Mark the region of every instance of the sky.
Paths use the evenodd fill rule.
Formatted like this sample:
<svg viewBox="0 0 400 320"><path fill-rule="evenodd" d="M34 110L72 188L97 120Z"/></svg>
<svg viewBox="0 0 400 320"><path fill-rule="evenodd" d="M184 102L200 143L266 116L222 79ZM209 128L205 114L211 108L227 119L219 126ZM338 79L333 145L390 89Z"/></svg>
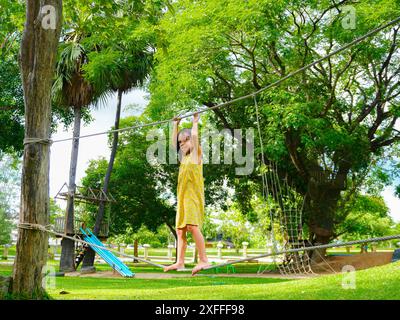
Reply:
<svg viewBox="0 0 400 320"><path fill-rule="evenodd" d="M51 149L50 182L50 195L53 199L64 183L68 182L70 158L71 146L71 140L66 142L54 143ZM81 139L80 143L77 172L77 185L80 185L79 181L85 176L85 171L88 167L89 161L101 157L109 158L110 152L108 145L107 134L98 136ZM92 114L94 121L87 125L83 125L81 129L81 135L84 135L93 133L107 131L114 125L117 99L115 95L108 99L104 105L97 110L93 110ZM143 110L149 101L145 100L148 93L138 89L136 89L123 96L122 101L122 113L121 117L126 117L132 115L137 115L138 111L129 110L128 106L134 104ZM390 213L394 221L400 222L400 199L394 196L394 187L388 187L383 190L382 195L386 203L390 210ZM72 137L72 127L66 131L61 125L51 139L55 140ZM65 208L65 201L60 200L56 202L63 208Z"/></svg>
<svg viewBox="0 0 400 320"><path fill-rule="evenodd" d="M68 183L72 141L53 143L51 150L50 167L50 197L54 198L65 182ZM108 159L111 151L108 145L108 134L85 138L80 140L78 159L76 184L80 186L80 181L85 175L85 171L89 165L89 161L101 157ZM92 111L92 115L94 119L91 123L81 126L81 135L107 131L114 125L117 100L116 94L111 97L97 110ZM122 109L121 118L134 115L138 115L137 111L130 110L129 106L133 104L143 108L147 105L147 101L145 97L147 93L136 88L122 97ZM53 134L52 139L55 140L72 137L72 127L66 131L63 125L60 125L56 133ZM56 201L62 208L66 207L64 201Z"/></svg>

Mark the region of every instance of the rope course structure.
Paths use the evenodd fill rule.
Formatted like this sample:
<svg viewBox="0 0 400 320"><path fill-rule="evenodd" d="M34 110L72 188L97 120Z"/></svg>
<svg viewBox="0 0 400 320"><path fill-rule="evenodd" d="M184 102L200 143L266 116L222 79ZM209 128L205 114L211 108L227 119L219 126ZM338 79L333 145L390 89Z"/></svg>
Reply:
<svg viewBox="0 0 400 320"><path fill-rule="evenodd" d="M37 224L25 223L19 223L18 228L29 230L35 230L52 234L59 237L66 238L85 245L94 247L112 252L118 255L130 258L133 258L137 260L160 268L164 268L164 265L158 264L154 262L138 257L132 255L128 255L120 252L111 248L107 248L85 241L80 238L69 236L63 233L57 232L51 229L53 225L48 225L46 226Z"/></svg>
<svg viewBox="0 0 400 320"><path fill-rule="evenodd" d="M208 270L222 267L234 264L258 259L271 256L278 255L283 255L287 253L293 253L318 249L325 248L325 249L329 248L350 246L360 244L375 242L387 241L396 239L400 239L400 235L392 235L390 236L380 237L358 240L341 243L337 243L314 246L285 250L249 257L244 258L224 263L213 265L207 266L201 270ZM164 268L165 266L133 255L129 255L125 254L113 249L109 248L105 248L85 241L81 239L65 235L65 234L56 232L51 229L51 225L46 226L37 224L27 223L19 223L18 228L30 230L34 230L49 233L55 235L61 236L77 242L107 250L121 256L137 259L137 260L160 268Z"/></svg>
<svg viewBox="0 0 400 320"><path fill-rule="evenodd" d="M260 157L262 165L261 170L264 208L268 208L269 213L272 247L272 252L277 252L278 245L286 251L291 249L304 248L311 245L309 241L305 240L305 236L303 232L303 219L302 214L306 198L301 196L295 192L294 188L289 186L287 176L284 180L283 186L280 182L277 163L271 161L266 163L264 156L264 147L261 130L259 116L259 110L256 96L254 96L254 103L256 111L256 119L261 151ZM295 252L287 252L277 261L277 256L273 255L273 262L278 268L281 274L305 274L314 273L311 267L310 253L307 251L297 251ZM274 222L276 218L279 221L280 243L276 236L274 229ZM334 270L322 255L317 250L316 253L330 268L334 272ZM259 269L257 273L263 273L269 270L265 267L263 270Z"/></svg>
<svg viewBox="0 0 400 320"><path fill-rule="evenodd" d="M302 216L305 198L301 199L286 182L281 186L276 163L267 163L264 157L258 106L256 96L265 91L279 85L290 78L305 71L331 57L350 48L381 31L400 22L400 16L390 21L354 40L313 62L288 74L276 81L254 92L211 107L180 115L179 119L190 117L197 113L201 113L229 106L235 103L253 97L256 110L257 122L261 148L261 173L263 188L263 199L265 208L269 211L271 222L271 235L273 242L272 252L260 255L245 258L206 267L202 270L207 270L266 257L273 257L274 261L280 256L279 270L284 274L295 273L311 273L309 252L318 249L324 249L336 247L343 247L358 244L400 239L400 235L396 235L352 241L343 243L337 243L313 246L306 241L302 227L303 223ZM173 119L141 124L129 127L90 134L71 138L52 140L48 138L32 137L25 138L24 145L28 145L37 143L44 144L49 144L68 141L118 132L122 132L151 126L155 126L171 122ZM46 226L23 222L18 225L19 228L37 230L68 238L80 243L89 244L83 240L53 231ZM126 255L111 249L105 249L123 256L130 257L157 267L164 268L164 266L138 257ZM273 222L277 217L280 222L280 240L278 241ZM316 175L315 179L323 181L329 181L329 175L322 173ZM277 247L280 241L280 248Z"/></svg>

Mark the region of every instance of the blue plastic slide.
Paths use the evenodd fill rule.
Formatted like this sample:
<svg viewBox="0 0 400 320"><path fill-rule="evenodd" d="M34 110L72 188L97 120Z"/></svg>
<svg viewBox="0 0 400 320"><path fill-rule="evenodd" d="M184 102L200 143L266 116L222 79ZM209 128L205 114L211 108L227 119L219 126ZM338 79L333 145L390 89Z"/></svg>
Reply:
<svg viewBox="0 0 400 320"><path fill-rule="evenodd" d="M120 260L111 252L107 250L97 247L98 246L106 248L99 239L87 228L86 229L80 228L81 231L84 236L84 241L97 246L91 246L92 249L107 263L115 270L123 276L126 277L133 277L135 274Z"/></svg>

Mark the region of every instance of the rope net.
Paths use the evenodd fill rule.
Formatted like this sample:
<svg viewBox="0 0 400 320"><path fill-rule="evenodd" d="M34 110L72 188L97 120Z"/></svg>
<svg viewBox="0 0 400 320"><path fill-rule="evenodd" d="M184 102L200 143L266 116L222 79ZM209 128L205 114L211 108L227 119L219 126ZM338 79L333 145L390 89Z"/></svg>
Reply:
<svg viewBox="0 0 400 320"><path fill-rule="evenodd" d="M306 248L310 246L303 228L303 211L305 199L292 188L288 183L286 178L282 184L281 179L278 175L277 163L270 162L267 166L266 172L262 174L263 188L264 189L263 196L265 200L265 205L269 211L270 221L270 244L272 253L276 253L280 251L285 253L272 256L272 261L276 266L281 274L305 274L312 273L310 254L308 250L291 252L292 249ZM267 271L265 268L261 273Z"/></svg>

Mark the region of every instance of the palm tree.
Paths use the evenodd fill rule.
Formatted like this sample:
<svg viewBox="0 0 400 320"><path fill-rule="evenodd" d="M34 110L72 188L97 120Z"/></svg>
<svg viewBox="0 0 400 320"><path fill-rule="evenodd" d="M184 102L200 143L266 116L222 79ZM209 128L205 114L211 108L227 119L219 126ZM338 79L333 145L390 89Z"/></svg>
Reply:
<svg viewBox="0 0 400 320"><path fill-rule="evenodd" d="M148 19L152 23L160 17L164 5L163 1L156 4L151 1L138 2L129 0L118 0L110 5L100 1L86 2L81 5L88 7L79 11L76 23L71 23L73 30L67 36L58 67L58 76L54 86L57 99L61 105L74 107L74 137L79 135L80 122L82 109L88 107L90 103L98 101L113 92L117 92L118 99L115 123L115 129L119 128L122 95L133 87L141 86L150 70L152 57L151 46L145 36L139 34L139 41L134 41L128 31L134 30L136 26L140 25L141 18ZM73 197L75 190L75 182L76 164L79 140L74 138L71 159L69 190L70 195L67 206L66 227L67 232L73 232ZM113 137L112 149L109 163L103 186L103 191L107 192L118 144L118 133L116 132ZM64 239L65 245L65 258L61 257L60 267L64 266L65 270L73 268L73 243ZM98 234L104 215L105 203L101 201L93 233ZM94 261L94 251L90 253L85 261ZM90 48L85 51L83 41ZM71 7L72 12L77 8ZM88 16L87 12L92 12Z"/></svg>
<svg viewBox="0 0 400 320"><path fill-rule="evenodd" d="M122 95L135 87L143 86L145 80L150 72L154 50L152 45L153 41L152 35L148 38L140 32L138 39L134 36L136 28L141 26L142 21L146 26L155 24L162 15L163 8L170 5L168 1L162 1L155 3L152 1L144 1L140 2L128 0L119 0L115 11L108 17L110 21L113 19L112 28L104 28L102 32L98 34L99 41L96 43L101 43L99 52L93 52L91 55L90 63L85 66L86 77L97 87L102 88L106 91L117 92L117 106L114 129L119 129L119 125L121 110ZM106 194L109 190L109 185L117 151L119 137L118 132L114 132L110 157L102 188ZM93 232L98 235L105 213L105 202L100 202ZM95 255L94 251L89 248L83 261L82 267L87 271L94 270L93 266ZM117 29L113 25L120 25Z"/></svg>
<svg viewBox="0 0 400 320"><path fill-rule="evenodd" d="M152 53L144 49L117 47L118 53L115 54L111 64L104 63L104 56L113 56L108 49L103 55L100 51L93 59L93 64L91 68L90 63L86 69L88 77L92 79L97 86L102 86L106 91L108 86L112 92L117 92L117 104L114 129L119 129L119 124L120 120L122 96L134 87L138 87L143 86L145 80L150 71L152 63ZM111 176L117 151L119 135L118 132L114 132L110 157L102 188L104 193L108 193ZM100 202L93 232L98 236L105 213L105 208L106 202ZM94 265L95 253L92 249L88 249L83 261L82 268L87 272L94 269ZM97 59L103 63L96 63Z"/></svg>
<svg viewBox="0 0 400 320"><path fill-rule="evenodd" d="M56 78L53 87L53 94L54 100L57 105L69 108L73 108L74 116L73 138L69 176L69 185L65 223L65 231L67 235L74 235L74 196L76 189L76 176L77 162L79 147L79 141L82 113L83 109L102 99L104 92L96 89L89 81L85 79L83 69L84 65L88 63L88 53L80 42L82 38L77 32L71 32L64 37L64 42L60 47L60 55L57 63ZM74 255L74 241L64 238L62 241L62 250L60 262L60 271L69 272L75 270Z"/></svg>

